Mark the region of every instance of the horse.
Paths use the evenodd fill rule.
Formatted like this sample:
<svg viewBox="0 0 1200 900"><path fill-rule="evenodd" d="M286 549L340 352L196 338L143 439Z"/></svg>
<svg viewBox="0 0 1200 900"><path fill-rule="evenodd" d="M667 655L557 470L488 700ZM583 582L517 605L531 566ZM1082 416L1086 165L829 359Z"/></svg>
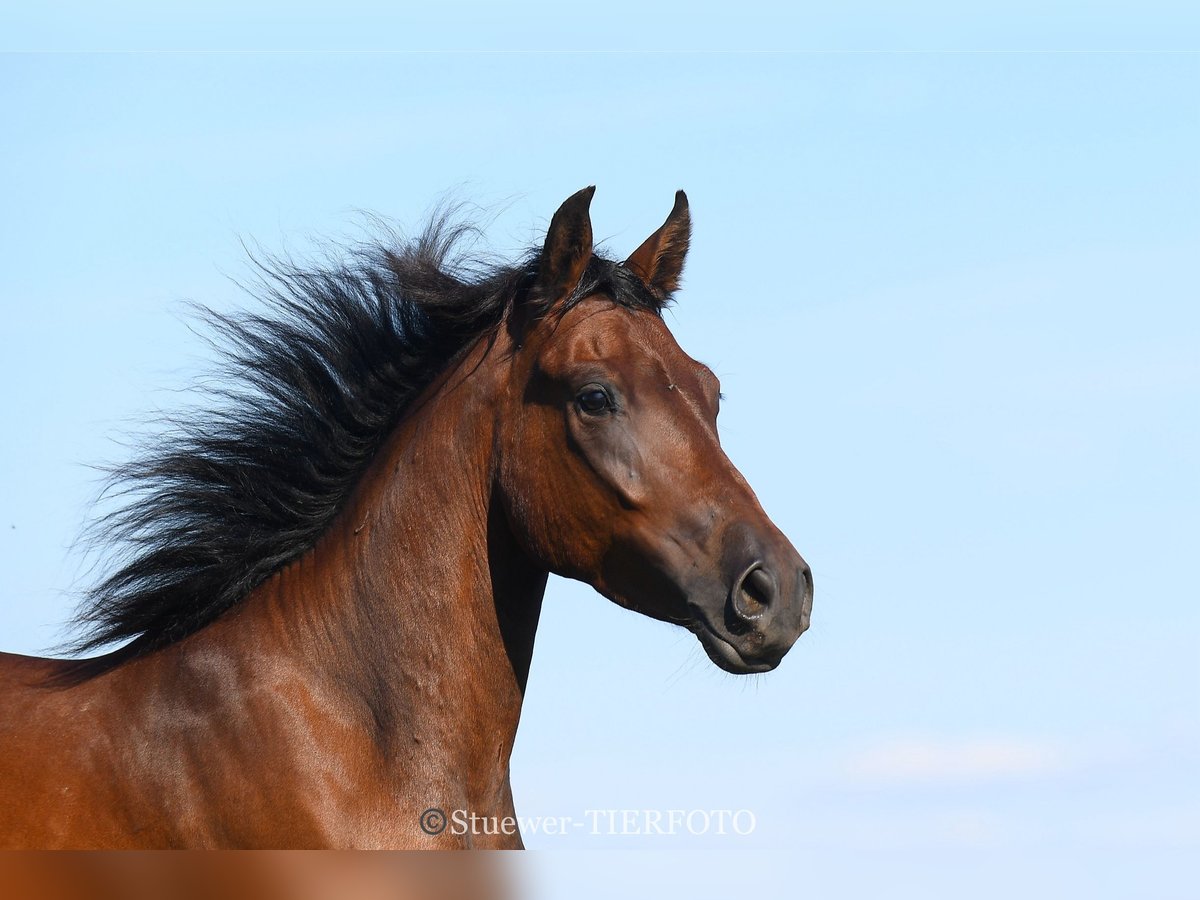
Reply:
<svg viewBox="0 0 1200 900"><path fill-rule="evenodd" d="M593 247L590 186L569 197L553 215L543 243L506 264L474 262L460 248L468 226L438 215L412 239L365 244L341 260L307 268L289 259L259 260L259 288L270 312L210 315L229 364L217 399L154 441L114 474L124 501L99 523L120 549L117 566L83 599L73 659L0 654L0 846L19 848L520 848L519 827L478 834L446 827L445 809L507 823L515 817L509 770L548 572L585 582L619 606L691 630L716 666L735 674L771 671L809 625L814 585L809 567L768 516L718 442L719 382L711 370L683 352L662 319L681 282L692 219L682 190L664 224L622 262Z"/></svg>

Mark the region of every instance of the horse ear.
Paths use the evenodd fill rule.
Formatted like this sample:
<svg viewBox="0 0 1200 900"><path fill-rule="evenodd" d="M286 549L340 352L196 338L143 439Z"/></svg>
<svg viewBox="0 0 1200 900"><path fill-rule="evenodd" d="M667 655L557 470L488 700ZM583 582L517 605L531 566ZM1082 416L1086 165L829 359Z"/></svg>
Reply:
<svg viewBox="0 0 1200 900"><path fill-rule="evenodd" d="M589 212L590 203L595 190L595 186L589 186L568 198L554 214L547 233L534 288L535 297L545 302L553 303L569 295L579 283L593 254L593 238Z"/></svg>
<svg viewBox="0 0 1200 900"><path fill-rule="evenodd" d="M662 295L669 294L678 288L690 240L691 223L687 197L681 189L676 192L674 206L664 224L647 239L626 261L625 265L641 278L646 284Z"/></svg>

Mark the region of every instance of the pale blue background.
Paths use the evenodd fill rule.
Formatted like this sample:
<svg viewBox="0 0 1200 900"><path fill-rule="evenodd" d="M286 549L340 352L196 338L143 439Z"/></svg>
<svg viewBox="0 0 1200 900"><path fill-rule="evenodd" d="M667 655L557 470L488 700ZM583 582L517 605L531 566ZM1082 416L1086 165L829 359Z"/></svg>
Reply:
<svg viewBox="0 0 1200 900"><path fill-rule="evenodd" d="M0 286L4 440L0 444L0 636L5 649L34 653L59 641L82 563L69 549L98 481L84 464L123 458L116 438L155 408L172 409L209 353L178 319L183 298L231 309L245 302L224 275L244 273L240 236L272 249L355 233L355 209L373 210L412 225L447 189L498 209L491 246L505 254L539 239L550 213L569 192L595 182L594 229L614 253L626 253L663 220L676 187L688 189L696 226L685 289L669 320L683 347L718 371L728 398L720 420L726 449L816 572L815 624L775 674L741 680L714 669L690 635L619 610L582 586L554 580L546 604L513 771L519 813L581 816L586 808L752 808L759 822L753 838L528 837L542 896L593 897L660 881L691 898L777 891L827 897L1191 897L1200 825L1197 541L1200 536L1199 57L1188 54L1052 54L552 55L57 55L0 57ZM1184 34L1099 17L1070 46L1185 46ZM86 19L29 33L31 47L89 41ZM1061 47L1071 19L1045 16L1032 45ZM829 20L813 41L850 42ZM131 45L160 46L151 20ZM213 45L203 29L175 47ZM955 45L955 32L935 30L932 46ZM1022 33L1012 20L989 47Z"/></svg>

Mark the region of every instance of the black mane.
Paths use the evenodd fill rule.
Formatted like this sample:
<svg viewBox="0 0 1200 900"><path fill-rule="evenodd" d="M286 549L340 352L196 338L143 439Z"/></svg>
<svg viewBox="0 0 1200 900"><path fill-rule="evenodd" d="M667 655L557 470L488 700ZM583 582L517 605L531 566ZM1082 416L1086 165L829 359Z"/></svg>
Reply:
<svg viewBox="0 0 1200 900"><path fill-rule="evenodd" d="M93 524L100 544L117 551L117 568L88 592L76 621L83 635L71 648L79 653L126 641L115 653L71 663L68 678L87 678L185 637L212 622L280 568L307 552L329 527L384 440L402 418L411 400L466 347L492 335L514 305L529 304L537 316L547 311L531 294L540 254L532 250L516 265L484 265L457 250L476 229L437 215L415 240L378 242L354 251L345 259L312 269L277 259L255 264L261 274L253 290L267 311L224 315L200 308L223 361L217 381L198 387L209 400L203 408L172 421L171 431L110 472L110 487L120 499L120 508ZM660 312L664 302L621 265L596 255L568 304L599 291L624 305Z"/></svg>

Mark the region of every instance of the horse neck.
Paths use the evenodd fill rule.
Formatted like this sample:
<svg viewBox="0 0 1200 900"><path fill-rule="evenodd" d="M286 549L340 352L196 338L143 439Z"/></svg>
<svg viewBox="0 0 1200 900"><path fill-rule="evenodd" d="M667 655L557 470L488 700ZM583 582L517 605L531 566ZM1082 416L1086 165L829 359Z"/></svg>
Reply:
<svg viewBox="0 0 1200 900"><path fill-rule="evenodd" d="M350 696L350 707L363 710L370 737L391 758L410 759L414 753L437 753L439 765L479 776L481 787L500 775L507 786L507 765L516 731L547 574L516 546L493 490L494 391L500 390L498 367L484 342L428 390L378 454L349 504L314 550L276 575L247 598L236 618L253 621L253 651L261 659L264 641L310 676Z"/></svg>

